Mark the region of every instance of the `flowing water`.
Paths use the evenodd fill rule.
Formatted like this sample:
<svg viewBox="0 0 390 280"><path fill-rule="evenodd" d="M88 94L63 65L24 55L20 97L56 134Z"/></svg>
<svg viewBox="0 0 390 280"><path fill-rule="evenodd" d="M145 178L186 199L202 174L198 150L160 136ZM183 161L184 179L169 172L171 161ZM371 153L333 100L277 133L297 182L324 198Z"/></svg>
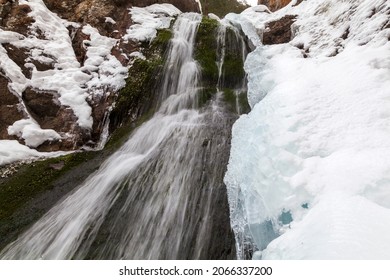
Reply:
<svg viewBox="0 0 390 280"><path fill-rule="evenodd" d="M173 28L174 36L170 43L159 94L159 109L151 119L136 130L119 150L104 162L98 170L46 214L15 241L7 246L0 254L0 258L7 259L185 259L225 258L233 250L226 238L230 231L226 198L226 188L222 182L229 156L231 127L237 116L225 109L226 105L219 94L205 106L198 108L197 95L200 85L198 63L193 59L194 43L201 16L193 13L180 15ZM223 57L219 63L223 64Z"/></svg>

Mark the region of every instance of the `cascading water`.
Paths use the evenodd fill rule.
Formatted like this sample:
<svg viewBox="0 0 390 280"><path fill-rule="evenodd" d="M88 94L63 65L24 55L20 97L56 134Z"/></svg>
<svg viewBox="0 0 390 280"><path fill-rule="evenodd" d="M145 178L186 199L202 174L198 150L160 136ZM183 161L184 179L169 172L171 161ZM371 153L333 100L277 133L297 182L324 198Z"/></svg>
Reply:
<svg viewBox="0 0 390 280"><path fill-rule="evenodd" d="M231 132L231 127L238 115L226 109L226 105L220 94L202 107L197 107L200 78L199 66L193 58L194 46L198 26L202 18L199 14L189 13L178 17L173 28L174 36L170 43L158 94L158 109L154 116L135 131L121 148L103 163L100 168L70 194L53 208L14 242L8 245L0 254L2 259L204 259L209 258L214 259L232 257L233 246L226 236L230 234L226 189L223 180L229 155ZM218 92L228 85L224 78L223 56L216 63L221 63L219 73ZM242 89L246 84L239 82L234 89ZM225 49L225 44L220 44L220 48Z"/></svg>
<svg viewBox="0 0 390 280"><path fill-rule="evenodd" d="M235 102L235 110L239 116L240 115L245 112L246 108L242 108L240 102L240 98L246 98L247 86L247 78L244 72L236 74L233 78L231 75L226 75L226 68L225 64L227 59L228 63L233 55L236 59L238 57L241 62L244 62L248 53L248 47L240 30L228 22L222 21L219 26L217 35L218 51L218 58L217 62L218 70L218 76L217 91L221 92L227 89L227 88L233 90ZM239 67L238 72L243 71L243 65L233 65Z"/></svg>

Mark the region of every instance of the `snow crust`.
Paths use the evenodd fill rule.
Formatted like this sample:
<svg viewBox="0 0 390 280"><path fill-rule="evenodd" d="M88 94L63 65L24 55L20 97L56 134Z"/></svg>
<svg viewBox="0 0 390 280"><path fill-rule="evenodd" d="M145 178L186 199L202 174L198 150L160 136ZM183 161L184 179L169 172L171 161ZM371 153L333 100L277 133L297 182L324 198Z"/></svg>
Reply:
<svg viewBox="0 0 390 280"><path fill-rule="evenodd" d="M169 28L173 19L181 13L181 11L171 4L154 4L144 8L134 7L130 9L131 18L134 23L127 31L127 33L124 37L125 40L144 41L151 41L155 38L157 34L157 30Z"/></svg>
<svg viewBox="0 0 390 280"><path fill-rule="evenodd" d="M267 22L280 18L287 14L298 15L297 20L293 26L294 38L289 44L265 46L258 44L256 50L248 56L245 66L249 81L248 99L252 110L250 114L243 116L234 124L231 155L225 182L228 188L230 202L240 201L243 205L236 205L231 209L232 225L236 233L245 232L252 235L260 251L255 254L256 258L271 259L390 259L390 37L389 20L390 2L385 0L359 0L353 1L313 0L303 2L295 7L289 6L272 14L258 13L252 8L237 16L227 15L241 24L246 19L261 35ZM265 239L258 232L269 230L275 240ZM293 220L286 223L282 222L282 213L290 213ZM267 223L272 223L272 229L266 228Z"/></svg>

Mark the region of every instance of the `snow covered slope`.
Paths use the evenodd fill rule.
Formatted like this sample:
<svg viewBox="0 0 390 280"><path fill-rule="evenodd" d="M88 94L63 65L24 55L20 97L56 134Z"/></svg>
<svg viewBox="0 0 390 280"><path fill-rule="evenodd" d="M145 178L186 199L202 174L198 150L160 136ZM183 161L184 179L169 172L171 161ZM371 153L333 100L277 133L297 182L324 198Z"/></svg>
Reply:
<svg viewBox="0 0 390 280"><path fill-rule="evenodd" d="M134 46L139 41L152 40L156 35L156 29L168 28L173 18L182 12L170 4L157 4L144 8L135 7L128 11L129 15L126 22L117 24L125 31L121 35L117 29L111 35L118 38L114 38L102 35L98 29L88 24L81 24L64 20L47 8L42 0L21 0L12 7L9 22L18 22L8 26L0 26L0 78L6 82L6 89L1 89L1 98L5 93L17 100L13 105L0 103L5 111L10 107L20 114L20 119L3 126L0 132L4 140L0 140L0 165L7 164L17 160L58 154L40 153L36 149L40 150L42 143L50 146L44 151L75 150L92 139L91 134L98 134L103 124L105 113L115 98L111 96L124 86L128 70L135 53L126 53L127 49L121 47L131 41ZM100 106L96 111L102 111L100 119L93 116L93 105ZM19 10L26 11L19 23L16 16L11 16ZM114 25L117 23L111 18L106 18L104 25ZM11 31L10 26L22 26L21 30ZM129 29L123 28L130 24L130 16L134 24ZM0 122L10 119L0 115ZM119 60L131 62L122 64ZM43 95L48 96L45 100L41 99ZM28 104L30 98L34 104ZM94 104L95 100L103 104Z"/></svg>
<svg viewBox="0 0 390 280"><path fill-rule="evenodd" d="M249 81L249 101L253 112L241 117L234 127L231 156L225 181L228 186L233 228L238 236L251 235L259 251L255 254L255 258L273 259L390 259L390 20L390 2L385 0L311 0L296 6L292 4L272 14L255 12L255 7L247 10L240 16L230 16L238 22L250 22L261 35L268 23L288 15L297 15L297 19L292 26L293 37L290 43L263 46L258 41L256 50L249 55L245 66Z"/></svg>

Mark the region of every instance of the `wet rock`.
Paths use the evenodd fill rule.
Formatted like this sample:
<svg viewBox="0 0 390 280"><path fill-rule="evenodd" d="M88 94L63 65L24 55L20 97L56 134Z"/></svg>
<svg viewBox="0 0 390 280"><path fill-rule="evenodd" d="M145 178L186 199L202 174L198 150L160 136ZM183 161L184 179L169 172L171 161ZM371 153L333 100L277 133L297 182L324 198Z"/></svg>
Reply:
<svg viewBox="0 0 390 280"><path fill-rule="evenodd" d="M276 21L271 22L267 24L266 28L263 34L263 44L266 45L279 44L288 43L292 38L292 33L291 26L294 22L297 16L293 15L287 15L282 18Z"/></svg>
<svg viewBox="0 0 390 280"><path fill-rule="evenodd" d="M49 167L55 170L59 170L63 169L65 165L64 161L59 161L61 162L49 164Z"/></svg>
<svg viewBox="0 0 390 280"><path fill-rule="evenodd" d="M88 101L89 105L91 106L92 110L93 125L91 135L91 144L95 144L99 141L105 125L109 120L108 113L109 115L109 110L114 100L114 94L107 93L103 95L95 95L90 99Z"/></svg>
<svg viewBox="0 0 390 280"><path fill-rule="evenodd" d="M244 10L250 6L248 6L244 5L236 0L201 0L203 13L207 15L207 14L212 13L216 14L218 17L222 18L227 14L231 12L236 13L240 13Z"/></svg>

